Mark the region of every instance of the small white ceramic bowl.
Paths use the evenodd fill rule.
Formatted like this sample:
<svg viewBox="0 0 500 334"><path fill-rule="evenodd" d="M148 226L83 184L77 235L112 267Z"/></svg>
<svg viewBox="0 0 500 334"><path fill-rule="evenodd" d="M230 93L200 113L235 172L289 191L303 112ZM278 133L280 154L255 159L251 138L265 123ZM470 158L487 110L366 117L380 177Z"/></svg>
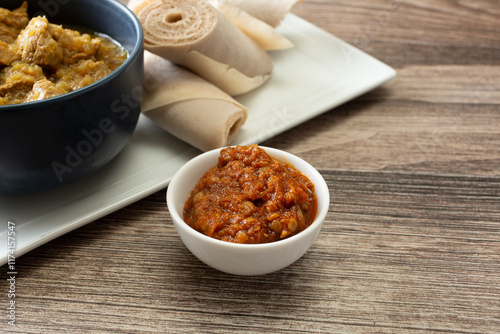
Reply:
<svg viewBox="0 0 500 334"><path fill-rule="evenodd" d="M167 205L175 227L181 239L185 245L195 256L206 264L214 268L227 273L239 275L261 275L277 271L291 264L300 258L312 245L318 234L328 211L330 198L328 188L325 181L319 172L307 162L289 153L276 149L260 146L273 158L289 163L299 170L311 180L315 187L318 203L317 215L313 223L303 231L289 238L264 244L236 244L215 239L205 235L193 229L183 221L183 208L190 192L206 171L217 164L221 149L213 150L202 154L189 161L174 175L167 189Z"/></svg>

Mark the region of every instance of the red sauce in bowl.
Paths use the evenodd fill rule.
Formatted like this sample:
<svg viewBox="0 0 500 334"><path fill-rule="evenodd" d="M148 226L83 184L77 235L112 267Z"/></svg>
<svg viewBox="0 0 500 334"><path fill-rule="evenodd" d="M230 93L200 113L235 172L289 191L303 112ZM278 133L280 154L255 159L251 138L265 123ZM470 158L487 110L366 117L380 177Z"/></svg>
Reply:
<svg viewBox="0 0 500 334"><path fill-rule="evenodd" d="M185 204L183 212L185 222L194 229L208 236L228 242L253 244L277 241L294 235L304 230L314 221L317 211L317 200L313 183L304 175L291 165L273 158L257 145L230 147L222 149L216 166L205 173L191 192Z"/></svg>

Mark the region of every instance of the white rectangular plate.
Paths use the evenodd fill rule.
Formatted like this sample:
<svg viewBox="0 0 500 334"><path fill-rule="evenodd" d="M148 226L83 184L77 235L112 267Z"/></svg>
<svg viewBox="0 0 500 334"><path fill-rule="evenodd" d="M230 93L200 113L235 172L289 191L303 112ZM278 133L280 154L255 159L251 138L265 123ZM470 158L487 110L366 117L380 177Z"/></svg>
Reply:
<svg viewBox="0 0 500 334"><path fill-rule="evenodd" d="M146 118L141 117L137 128L128 146L108 165L98 172L75 183L41 193L19 196L0 196L0 266L7 262L7 229L9 220L16 224L16 257L21 255L55 238L128 205L166 187L177 169L200 152L162 130ZM237 99L249 109L249 115L234 144L259 143L367 92L393 78L396 74L395 70L297 16L289 14L277 29L295 44L293 49L271 52L275 65L272 78L260 88Z"/></svg>

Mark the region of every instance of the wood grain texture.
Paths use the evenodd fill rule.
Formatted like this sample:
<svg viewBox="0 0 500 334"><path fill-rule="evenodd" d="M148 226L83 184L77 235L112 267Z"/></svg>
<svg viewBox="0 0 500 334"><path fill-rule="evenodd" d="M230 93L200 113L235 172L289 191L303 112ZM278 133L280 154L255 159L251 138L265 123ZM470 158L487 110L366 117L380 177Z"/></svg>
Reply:
<svg viewBox="0 0 500 334"><path fill-rule="evenodd" d="M358 0L305 0L294 8L294 13L395 67L399 77L382 87L263 143L296 154L312 163L325 177L331 193L331 206L321 234L308 252L294 264L276 273L254 277L241 277L224 274L208 267L196 259L183 245L173 228L165 202L165 189L40 247L19 259L17 285L18 321L16 327L7 327L2 311L6 306L5 266L1 268L0 301L0 332L27 333L427 333L500 333L500 3L492 0Z"/></svg>

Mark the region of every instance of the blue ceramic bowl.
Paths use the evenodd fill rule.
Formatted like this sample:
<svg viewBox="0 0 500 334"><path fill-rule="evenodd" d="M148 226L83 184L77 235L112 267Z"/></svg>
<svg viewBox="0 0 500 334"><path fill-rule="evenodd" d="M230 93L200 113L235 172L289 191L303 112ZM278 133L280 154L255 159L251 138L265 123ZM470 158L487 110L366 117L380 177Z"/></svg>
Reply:
<svg viewBox="0 0 500 334"><path fill-rule="evenodd" d="M45 100L15 105L0 106L0 193L8 194L38 191L51 188L77 180L101 168L116 156L127 144L137 124L140 113L140 100L142 96L143 66L143 34L141 26L134 14L125 6L115 0L28 0L28 10L30 17L44 14L51 23L82 27L109 35L125 47L130 56L121 66L108 76L88 86L70 93ZM19 7L23 0L2 0L1 7L12 9Z"/></svg>

